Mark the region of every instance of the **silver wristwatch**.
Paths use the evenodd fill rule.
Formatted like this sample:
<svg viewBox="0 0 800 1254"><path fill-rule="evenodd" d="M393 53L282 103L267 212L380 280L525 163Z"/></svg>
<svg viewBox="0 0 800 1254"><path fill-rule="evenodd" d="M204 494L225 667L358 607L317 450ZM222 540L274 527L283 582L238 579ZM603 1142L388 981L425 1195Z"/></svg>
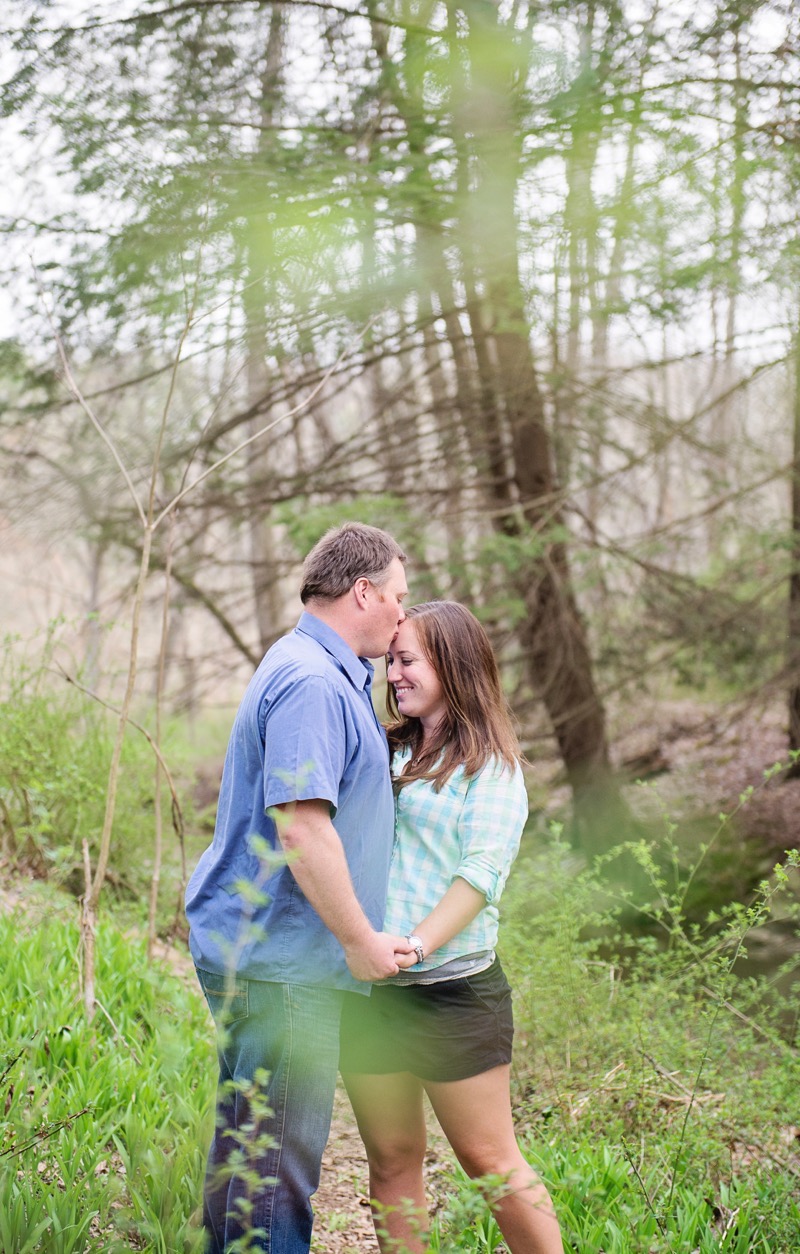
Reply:
<svg viewBox="0 0 800 1254"><path fill-rule="evenodd" d="M414 934L409 934L405 938L412 947L416 955L418 964L421 964L424 960L424 950L423 943L420 937Z"/></svg>

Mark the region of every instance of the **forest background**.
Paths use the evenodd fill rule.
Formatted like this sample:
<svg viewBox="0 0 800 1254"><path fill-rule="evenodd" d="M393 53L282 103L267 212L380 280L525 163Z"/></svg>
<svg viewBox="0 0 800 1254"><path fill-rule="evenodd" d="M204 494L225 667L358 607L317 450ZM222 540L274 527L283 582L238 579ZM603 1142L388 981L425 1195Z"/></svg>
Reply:
<svg viewBox="0 0 800 1254"><path fill-rule="evenodd" d="M476 611L493 638L530 767L531 823L509 893L504 952L518 988L517 1112L578 1250L794 1250L797 1232L797 934L800 712L800 12L790 3L365 0L169 0L109 5L12 0L2 15L3 258L8 334L0 345L4 651L0 719L0 857L13 882L3 953L27 944L25 963L5 962L10 1030L4 1050L3 1249L191 1248L211 1071L209 1030L192 993L137 987L164 939L184 945L180 888L209 835L222 754L235 703L264 650L296 620L299 561L327 525L352 517L387 527L408 550L411 601L453 596ZM101 1033L153 1068L150 1112L138 1112L120 1073L100 1084ZM440 1248L494 1249L498 1236L468 1193L441 1219ZM198 1055L177 1063L179 1029L166 1003L192 1020ZM84 1073L91 1097L69 1088Z"/></svg>

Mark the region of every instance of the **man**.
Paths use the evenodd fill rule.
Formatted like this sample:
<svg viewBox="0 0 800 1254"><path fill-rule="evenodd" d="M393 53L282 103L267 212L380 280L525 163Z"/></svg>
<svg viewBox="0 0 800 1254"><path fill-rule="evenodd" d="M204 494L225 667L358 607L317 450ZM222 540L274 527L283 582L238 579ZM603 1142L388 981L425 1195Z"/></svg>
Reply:
<svg viewBox="0 0 800 1254"><path fill-rule="evenodd" d="M407 592L402 551L390 536L375 528L349 522L325 535L305 559L301 595L305 609L296 628L270 648L249 684L234 723L224 767L214 839L189 882L186 901L192 956L219 1032L220 1090L205 1187L204 1216L209 1251L220 1254L239 1238L245 1247L280 1254L304 1254L309 1250L313 1217L310 1199L318 1184L321 1158L329 1132L338 1060L338 1031L342 989L369 992L369 982L397 973L398 957L412 952L407 940L381 933L393 832L393 804L386 739L371 701L372 659L385 653L404 617L402 601Z"/></svg>

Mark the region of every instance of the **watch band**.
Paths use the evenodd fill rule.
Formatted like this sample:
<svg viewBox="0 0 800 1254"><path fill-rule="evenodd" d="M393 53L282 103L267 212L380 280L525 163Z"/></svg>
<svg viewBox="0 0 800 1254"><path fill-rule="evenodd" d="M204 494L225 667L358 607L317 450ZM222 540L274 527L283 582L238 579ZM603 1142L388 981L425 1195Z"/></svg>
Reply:
<svg viewBox="0 0 800 1254"><path fill-rule="evenodd" d="M405 938L412 947L416 955L418 964L421 964L424 960L424 950L423 943L420 937L414 934L408 934Z"/></svg>

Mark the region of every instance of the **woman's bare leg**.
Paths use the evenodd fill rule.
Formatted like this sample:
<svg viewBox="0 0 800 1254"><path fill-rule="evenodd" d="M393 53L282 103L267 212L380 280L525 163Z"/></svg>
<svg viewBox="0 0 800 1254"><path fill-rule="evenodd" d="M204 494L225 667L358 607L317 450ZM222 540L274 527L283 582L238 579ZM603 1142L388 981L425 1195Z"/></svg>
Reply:
<svg viewBox="0 0 800 1254"><path fill-rule="evenodd" d="M469 1176L498 1175L507 1179L509 1190L492 1209L511 1254L563 1254L563 1244L551 1199L544 1185L520 1152L514 1131L510 1100L510 1067L505 1065L464 1080L445 1082L425 1082L424 1086L443 1130L462 1166Z"/></svg>
<svg viewBox="0 0 800 1254"><path fill-rule="evenodd" d="M345 1074L343 1077L368 1157L370 1192L377 1237L382 1254L425 1254L428 1219L423 1177L423 1166L427 1136L423 1105L423 1089L420 1081L408 1073L394 1073L386 1075Z"/></svg>

